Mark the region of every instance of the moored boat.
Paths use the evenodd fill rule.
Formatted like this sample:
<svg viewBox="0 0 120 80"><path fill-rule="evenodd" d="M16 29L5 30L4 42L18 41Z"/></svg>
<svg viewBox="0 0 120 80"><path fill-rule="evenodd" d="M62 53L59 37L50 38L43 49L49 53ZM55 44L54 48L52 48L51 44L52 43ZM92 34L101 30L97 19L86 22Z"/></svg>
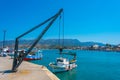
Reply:
<svg viewBox="0 0 120 80"><path fill-rule="evenodd" d="M72 69L77 67L76 60L76 54L72 54L74 53L71 54L71 52L69 55L74 55L74 58L70 60L66 59L68 58L60 57L56 59L56 62L52 62L48 65L52 68L52 72L57 72L68 71ZM66 54L66 53L65 52L65 54Z"/></svg>
<svg viewBox="0 0 120 80"><path fill-rule="evenodd" d="M38 60L42 59L43 55L42 56L42 51L40 50L38 50L38 52L34 54L28 54L24 59L25 61L32 60Z"/></svg>

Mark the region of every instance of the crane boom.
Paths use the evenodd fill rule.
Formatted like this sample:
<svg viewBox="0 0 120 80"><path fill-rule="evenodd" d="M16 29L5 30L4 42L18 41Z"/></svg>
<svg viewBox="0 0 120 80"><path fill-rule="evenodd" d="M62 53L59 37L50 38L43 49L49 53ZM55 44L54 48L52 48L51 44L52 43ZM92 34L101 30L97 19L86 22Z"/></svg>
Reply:
<svg viewBox="0 0 120 80"><path fill-rule="evenodd" d="M59 15L60 17L60 15L63 11L63 9L61 9L57 12L59 13L57 13L53 16L46 20L40 24L36 26L24 33L19 36L15 39L15 45L14 52L15 50L13 63L12 70L13 72L17 71L17 69L20 65L25 57L29 54L34 47L39 41L47 31L54 22L58 17ZM24 36L38 28L46 23L48 22L49 22L49 23L41 33L40 35L39 33L39 35L35 41L31 46L26 52L22 54L18 54L18 49L19 39Z"/></svg>

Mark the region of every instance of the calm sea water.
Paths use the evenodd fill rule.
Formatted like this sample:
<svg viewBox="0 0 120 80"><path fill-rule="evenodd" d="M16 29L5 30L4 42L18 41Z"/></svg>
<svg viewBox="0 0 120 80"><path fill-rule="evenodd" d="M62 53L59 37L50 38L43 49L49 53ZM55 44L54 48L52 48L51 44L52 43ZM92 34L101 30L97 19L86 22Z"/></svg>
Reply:
<svg viewBox="0 0 120 80"><path fill-rule="evenodd" d="M59 77L62 80L120 80L120 53L114 52L107 52L91 51L86 51L78 50L74 50L72 51L77 53L77 66L78 64L77 68L74 69L70 71L58 73L55 73L55 75ZM50 62L54 62L56 58L60 56L58 53L57 55L58 51L59 50L43 50L43 59L41 60L34 61L30 61L30 62L41 65L44 65L50 69L48 65ZM64 51L68 51L70 50L66 50Z"/></svg>

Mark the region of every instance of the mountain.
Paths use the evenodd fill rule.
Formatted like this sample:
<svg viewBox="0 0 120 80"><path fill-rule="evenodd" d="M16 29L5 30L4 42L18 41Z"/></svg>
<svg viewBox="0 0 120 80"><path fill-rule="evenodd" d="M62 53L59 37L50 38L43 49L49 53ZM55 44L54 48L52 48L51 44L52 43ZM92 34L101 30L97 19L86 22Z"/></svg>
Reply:
<svg viewBox="0 0 120 80"><path fill-rule="evenodd" d="M105 46L105 44L98 42L82 42L81 41L80 46L91 46L96 44L97 45L101 46Z"/></svg>
<svg viewBox="0 0 120 80"><path fill-rule="evenodd" d="M100 45L98 46L103 46L106 44L95 42L81 42L77 39L64 39L64 41L61 39L62 40L56 39L49 39L43 40L44 39L40 40L38 44L42 46L56 46L63 45L63 42L65 47L66 45L66 47L79 46L91 46L95 44ZM28 45L32 44L35 40L20 40L19 43L21 45ZM14 40L9 40L5 42L5 45L10 46L14 46L15 42ZM1 48L3 43L1 40L0 43Z"/></svg>
<svg viewBox="0 0 120 80"><path fill-rule="evenodd" d="M46 40L42 40L38 43L41 44L45 45L43 44L51 45L58 45L61 44L59 45L70 46L79 46L80 42L79 40L75 39L64 39L64 42L61 38L61 40L57 39L48 39Z"/></svg>

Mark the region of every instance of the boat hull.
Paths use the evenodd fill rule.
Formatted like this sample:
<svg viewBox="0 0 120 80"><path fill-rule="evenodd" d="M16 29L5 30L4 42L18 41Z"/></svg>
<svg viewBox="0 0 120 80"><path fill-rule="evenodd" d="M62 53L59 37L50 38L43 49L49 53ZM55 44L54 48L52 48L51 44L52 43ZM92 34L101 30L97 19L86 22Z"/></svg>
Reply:
<svg viewBox="0 0 120 80"><path fill-rule="evenodd" d="M25 61L34 60L41 60L43 58L24 58Z"/></svg>
<svg viewBox="0 0 120 80"><path fill-rule="evenodd" d="M69 70L67 70L64 68L54 69L53 67L52 72L54 72L55 73L68 71Z"/></svg>
<svg viewBox="0 0 120 80"><path fill-rule="evenodd" d="M63 67L64 66L59 66L55 64L51 64L53 63L49 64L49 65L51 68L52 72L56 73L59 72L63 72L71 70L77 67L77 65L75 63L71 64L69 64Z"/></svg>

